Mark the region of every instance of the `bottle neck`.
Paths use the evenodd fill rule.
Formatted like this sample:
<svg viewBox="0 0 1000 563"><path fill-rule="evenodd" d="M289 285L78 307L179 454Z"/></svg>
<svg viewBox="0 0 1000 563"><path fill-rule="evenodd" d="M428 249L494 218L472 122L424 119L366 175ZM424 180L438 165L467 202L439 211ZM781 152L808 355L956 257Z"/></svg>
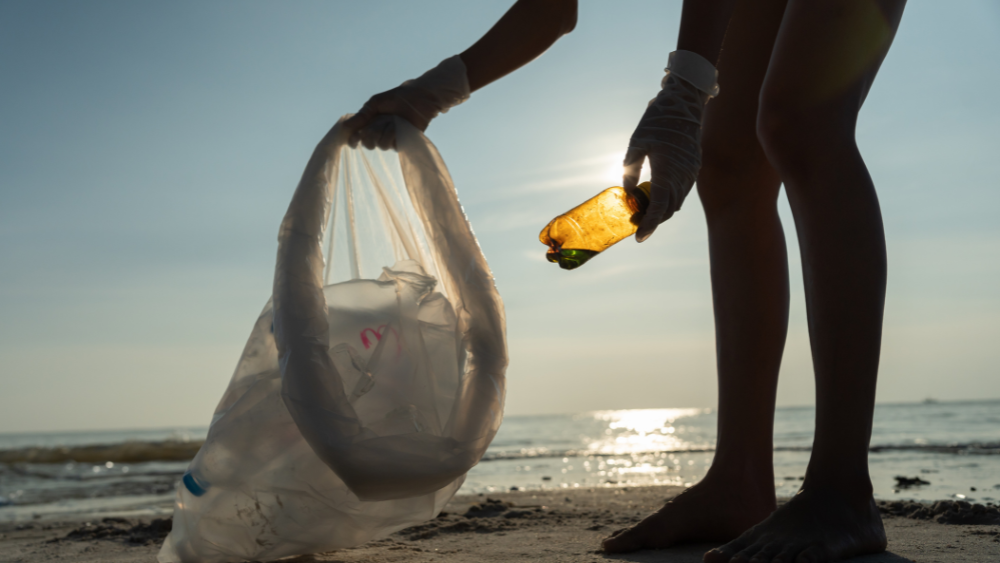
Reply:
<svg viewBox="0 0 1000 563"><path fill-rule="evenodd" d="M642 214L644 214L649 205L650 200L647 194L642 191L637 190L631 194L631 197L634 201L635 207L635 212Z"/></svg>
<svg viewBox="0 0 1000 563"><path fill-rule="evenodd" d="M629 194L630 206L633 206L633 212L640 216L644 214L648 207L650 202L649 193L650 195L651 186L650 182L643 182L637 186L635 190L632 190Z"/></svg>

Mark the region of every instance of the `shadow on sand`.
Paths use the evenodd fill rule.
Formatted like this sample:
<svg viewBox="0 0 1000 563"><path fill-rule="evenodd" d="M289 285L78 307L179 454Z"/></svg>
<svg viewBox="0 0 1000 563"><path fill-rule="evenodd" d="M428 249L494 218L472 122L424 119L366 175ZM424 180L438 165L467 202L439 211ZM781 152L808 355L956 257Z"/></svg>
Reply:
<svg viewBox="0 0 1000 563"><path fill-rule="evenodd" d="M693 544L660 550L649 550L623 554L604 554L604 559L610 561L618 561L640 563L702 563L702 558L705 552L717 546L717 544ZM862 556L842 561L844 563L911 563L911 560L889 552L879 554Z"/></svg>
<svg viewBox="0 0 1000 563"><path fill-rule="evenodd" d="M616 561L640 563L702 563L703 554L718 544L694 544L659 550L648 550L624 554L604 554L603 558L608 561ZM880 554L864 556L841 561L843 563L912 563L910 559L905 558L890 552ZM268 563L320 563L314 555L304 555ZM321 563L342 563L340 559L328 559L324 557Z"/></svg>

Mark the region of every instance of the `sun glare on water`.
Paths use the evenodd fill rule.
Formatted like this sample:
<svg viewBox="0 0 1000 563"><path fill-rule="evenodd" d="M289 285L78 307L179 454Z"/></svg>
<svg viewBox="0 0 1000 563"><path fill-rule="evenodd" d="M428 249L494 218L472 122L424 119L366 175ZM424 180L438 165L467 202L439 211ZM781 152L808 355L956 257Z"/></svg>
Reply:
<svg viewBox="0 0 1000 563"><path fill-rule="evenodd" d="M631 453L682 450L698 448L703 445L691 442L677 435L677 427L675 423L684 419L708 412L704 409L643 409L608 411L600 411L593 413L595 419L607 425L603 436L590 444L589 451L618 455Z"/></svg>

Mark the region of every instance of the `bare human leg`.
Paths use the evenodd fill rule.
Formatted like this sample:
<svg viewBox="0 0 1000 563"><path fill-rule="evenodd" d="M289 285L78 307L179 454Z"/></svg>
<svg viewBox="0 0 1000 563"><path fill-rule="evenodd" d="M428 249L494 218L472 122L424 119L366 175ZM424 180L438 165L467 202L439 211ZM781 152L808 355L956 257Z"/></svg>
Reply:
<svg viewBox="0 0 1000 563"><path fill-rule="evenodd" d="M713 297L715 311L719 389L719 420L717 454L705 478L639 524L604 541L604 550L611 552L667 547L681 542L708 541L729 541L769 515L775 507L772 455L773 414L778 373L786 335L788 312L788 274L785 241L776 206L780 182L755 135L759 94L785 8L785 0L742 0L736 5L719 62L720 95L707 105L703 137L703 165L697 185L708 223Z"/></svg>
<svg viewBox="0 0 1000 563"><path fill-rule="evenodd" d="M816 385L816 432L809 466L800 492L788 503L735 540L706 554L707 563L772 562L819 563L885 550L886 537L873 498L867 463L879 357L886 274L885 242L876 192L853 138L857 114L898 26L906 0L790 0L761 93L758 133L767 154L785 183L800 242Z"/></svg>

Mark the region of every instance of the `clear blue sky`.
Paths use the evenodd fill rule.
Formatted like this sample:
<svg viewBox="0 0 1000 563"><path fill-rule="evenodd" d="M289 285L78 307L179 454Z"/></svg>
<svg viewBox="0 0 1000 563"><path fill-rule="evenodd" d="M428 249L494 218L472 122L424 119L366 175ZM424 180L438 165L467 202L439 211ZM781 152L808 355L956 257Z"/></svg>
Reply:
<svg viewBox="0 0 1000 563"><path fill-rule="evenodd" d="M0 4L0 431L206 425L271 287L278 224L311 149L339 115L354 111L372 94L396 85L464 49L488 29L512 2L57 2L33 0ZM510 352L508 414L624 408L715 406L714 350L705 222L696 195L643 246L627 241L574 273L546 263L536 235L547 220L615 182L614 170L646 101L655 94L667 56L675 44L681 2L618 2L582 1L578 28L532 64L473 95L470 101L435 121L428 131L448 165L506 303ZM955 2L913 0L860 118L858 140L879 190L888 238L890 269L879 401L1000 398L1000 113L994 100L1000 89L1000 4L990 0ZM779 394L780 404L810 404L813 393L798 255L790 213L782 198L782 217L791 242L792 321Z"/></svg>

